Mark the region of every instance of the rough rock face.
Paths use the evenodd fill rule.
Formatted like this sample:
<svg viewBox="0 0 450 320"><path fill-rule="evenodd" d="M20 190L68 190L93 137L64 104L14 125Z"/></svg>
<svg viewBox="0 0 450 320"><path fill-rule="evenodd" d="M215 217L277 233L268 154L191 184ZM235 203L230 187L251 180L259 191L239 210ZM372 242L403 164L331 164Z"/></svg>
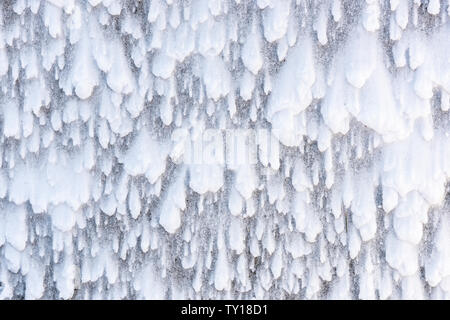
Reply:
<svg viewBox="0 0 450 320"><path fill-rule="evenodd" d="M257 298L322 299L345 298L357 299L450 298L450 2L446 0L2 0L0 10L0 299L92 299Z"/></svg>

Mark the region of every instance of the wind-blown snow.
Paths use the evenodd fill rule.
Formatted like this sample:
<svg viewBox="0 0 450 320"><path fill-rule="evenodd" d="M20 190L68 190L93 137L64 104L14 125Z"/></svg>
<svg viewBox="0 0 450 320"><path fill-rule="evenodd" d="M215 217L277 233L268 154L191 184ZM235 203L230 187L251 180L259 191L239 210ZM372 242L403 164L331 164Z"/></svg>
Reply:
<svg viewBox="0 0 450 320"><path fill-rule="evenodd" d="M122 299L292 298L299 299L450 299L450 2L446 0L188 0L3 0L0 5L0 299Z"/></svg>

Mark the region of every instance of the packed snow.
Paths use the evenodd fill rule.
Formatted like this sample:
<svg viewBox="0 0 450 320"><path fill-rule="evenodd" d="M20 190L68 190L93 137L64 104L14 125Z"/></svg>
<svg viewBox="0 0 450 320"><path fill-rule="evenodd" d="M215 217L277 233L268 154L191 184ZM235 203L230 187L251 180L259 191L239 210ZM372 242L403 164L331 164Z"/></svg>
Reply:
<svg viewBox="0 0 450 320"><path fill-rule="evenodd" d="M450 299L450 0L87 0L3 0L0 7L0 299L432 299Z"/></svg>

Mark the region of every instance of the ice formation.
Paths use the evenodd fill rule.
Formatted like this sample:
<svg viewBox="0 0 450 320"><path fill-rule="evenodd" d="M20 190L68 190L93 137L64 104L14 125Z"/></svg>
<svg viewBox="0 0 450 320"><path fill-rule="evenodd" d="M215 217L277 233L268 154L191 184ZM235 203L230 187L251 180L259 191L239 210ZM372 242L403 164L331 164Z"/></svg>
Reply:
<svg viewBox="0 0 450 320"><path fill-rule="evenodd" d="M207 299L450 299L450 0L2 0L0 10L0 299Z"/></svg>

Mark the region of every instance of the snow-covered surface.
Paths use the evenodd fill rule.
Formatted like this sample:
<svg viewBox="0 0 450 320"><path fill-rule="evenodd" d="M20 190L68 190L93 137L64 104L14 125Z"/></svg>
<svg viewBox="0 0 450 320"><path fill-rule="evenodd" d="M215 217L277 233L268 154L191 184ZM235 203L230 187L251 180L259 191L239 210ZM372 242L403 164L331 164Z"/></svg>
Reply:
<svg viewBox="0 0 450 320"><path fill-rule="evenodd" d="M183 299L227 298L364 299L450 298L450 1L446 0L12 0L2 0L0 10L0 298L53 299Z"/></svg>

